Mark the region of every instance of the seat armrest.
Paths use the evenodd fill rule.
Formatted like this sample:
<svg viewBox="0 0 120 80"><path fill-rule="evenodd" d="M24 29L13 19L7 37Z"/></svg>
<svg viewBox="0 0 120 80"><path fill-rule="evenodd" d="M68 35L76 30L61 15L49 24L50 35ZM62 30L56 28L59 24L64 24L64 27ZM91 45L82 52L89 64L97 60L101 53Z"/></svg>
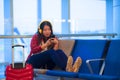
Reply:
<svg viewBox="0 0 120 80"><path fill-rule="evenodd" d="M36 77L40 74L47 74L45 73L49 70L45 69L34 69L34 76Z"/></svg>
<svg viewBox="0 0 120 80"><path fill-rule="evenodd" d="M90 62L103 61L103 63L100 70L99 75L102 75L105 65L105 61L103 60L106 60L102 58L100 59L90 59L86 60L86 63L91 74L94 74L93 70L91 66Z"/></svg>
<svg viewBox="0 0 120 80"><path fill-rule="evenodd" d="M45 69L34 69L34 73L43 74L47 74L45 73L49 70Z"/></svg>

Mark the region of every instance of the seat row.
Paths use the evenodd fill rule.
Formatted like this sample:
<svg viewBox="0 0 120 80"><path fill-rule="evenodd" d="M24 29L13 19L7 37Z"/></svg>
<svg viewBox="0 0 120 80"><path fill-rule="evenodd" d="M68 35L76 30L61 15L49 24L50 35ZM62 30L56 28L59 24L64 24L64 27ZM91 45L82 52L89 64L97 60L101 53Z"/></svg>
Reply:
<svg viewBox="0 0 120 80"><path fill-rule="evenodd" d="M76 73L72 72L68 72L54 69L55 70L48 70L38 69L34 69L34 71L36 74L40 74L42 73L51 76L65 77L74 78L90 80L120 80L120 48L120 39L109 40L105 39L106 40L100 39L78 39L74 40L60 40L60 45L62 45L62 49L67 53L67 56L72 55L74 60L74 62L79 55L82 59L82 64L79 70L80 71Z"/></svg>

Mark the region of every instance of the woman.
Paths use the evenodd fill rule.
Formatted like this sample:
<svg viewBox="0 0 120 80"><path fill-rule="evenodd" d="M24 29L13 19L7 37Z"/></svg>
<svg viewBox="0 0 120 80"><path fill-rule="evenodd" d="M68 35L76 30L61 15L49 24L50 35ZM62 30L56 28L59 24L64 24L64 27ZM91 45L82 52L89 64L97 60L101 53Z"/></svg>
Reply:
<svg viewBox="0 0 120 80"><path fill-rule="evenodd" d="M74 66L72 67L73 60L71 56L69 57L67 57L63 51L59 49L58 48L58 43L59 43L57 38L54 36L51 23L48 21L43 21L40 25L36 34L33 35L30 46L31 47L31 51L26 62L30 64L32 64L33 68L39 68L52 69L56 66L60 67L63 70L71 71L72 72L77 72L75 71L73 69ZM78 64L76 68L78 67L78 69L77 70L78 72L79 67L81 64L81 60L78 56L78 60L77 58L76 63Z"/></svg>

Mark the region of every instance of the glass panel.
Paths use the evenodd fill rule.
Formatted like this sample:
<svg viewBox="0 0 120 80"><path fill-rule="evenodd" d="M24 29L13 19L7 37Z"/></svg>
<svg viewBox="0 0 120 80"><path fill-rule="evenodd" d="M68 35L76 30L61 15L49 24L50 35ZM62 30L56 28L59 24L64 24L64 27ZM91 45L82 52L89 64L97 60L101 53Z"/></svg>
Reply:
<svg viewBox="0 0 120 80"><path fill-rule="evenodd" d="M0 65L0 80L3 80L1 79L5 78L5 72L4 74L6 66L1 64Z"/></svg>
<svg viewBox="0 0 120 80"><path fill-rule="evenodd" d="M14 35L34 35L32 34L36 33L38 25L37 24L37 0L13 0L13 8L14 12L13 10L14 18ZM26 59L30 51L28 51L30 44L30 37L29 39L27 38L15 38L13 43L16 44L24 44L25 46L25 52L24 56L25 54L25 59ZM22 54L23 52L21 48L16 48L15 51L16 55L15 53L15 61L19 62L19 61L21 62L23 60L22 55L24 54Z"/></svg>
<svg viewBox="0 0 120 80"><path fill-rule="evenodd" d="M0 62L4 62L4 40L2 39L0 39Z"/></svg>
<svg viewBox="0 0 120 80"><path fill-rule="evenodd" d="M35 33L37 28L37 0L13 0L13 8L14 12L13 10L14 18L14 34L17 35L27 35Z"/></svg>
<svg viewBox="0 0 120 80"><path fill-rule="evenodd" d="M3 4L3 0L0 0L0 35L3 35L4 33L4 11Z"/></svg>
<svg viewBox="0 0 120 80"><path fill-rule="evenodd" d="M19 47L14 48L15 60L15 62L22 62L23 60L23 55L24 53L25 59L26 60L30 52L30 44L31 38L17 38L15 39L14 40L14 44L21 44L25 45L24 52L23 51L23 49Z"/></svg>
<svg viewBox="0 0 120 80"><path fill-rule="evenodd" d="M107 1L101 0L71 0L70 3L71 7L70 5L70 16L71 20L69 21L71 24L71 33L99 33L106 32L106 23L105 19L106 21L105 17L106 18L105 14L106 4L105 2Z"/></svg>
<svg viewBox="0 0 120 80"><path fill-rule="evenodd" d="M3 0L0 0L0 35L4 35L4 10L3 5L4 7L3 3ZM0 39L0 62L3 62L4 60L4 40L2 39Z"/></svg>
<svg viewBox="0 0 120 80"><path fill-rule="evenodd" d="M42 8L41 6L42 10L41 13L42 11L42 20L47 20L51 21L52 25L53 25L53 29L54 33L58 34L61 33L61 21L62 23L61 16L61 0L56 0L58 1L54 0L42 0L41 5L42 3Z"/></svg>

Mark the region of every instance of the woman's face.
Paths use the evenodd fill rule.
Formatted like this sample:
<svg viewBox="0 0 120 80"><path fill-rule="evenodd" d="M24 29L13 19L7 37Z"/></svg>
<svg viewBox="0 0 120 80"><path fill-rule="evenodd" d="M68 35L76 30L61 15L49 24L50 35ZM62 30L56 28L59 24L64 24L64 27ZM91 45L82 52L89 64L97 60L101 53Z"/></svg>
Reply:
<svg viewBox="0 0 120 80"><path fill-rule="evenodd" d="M45 25L43 29L43 35L46 37L50 37L51 33L50 27L47 25Z"/></svg>

